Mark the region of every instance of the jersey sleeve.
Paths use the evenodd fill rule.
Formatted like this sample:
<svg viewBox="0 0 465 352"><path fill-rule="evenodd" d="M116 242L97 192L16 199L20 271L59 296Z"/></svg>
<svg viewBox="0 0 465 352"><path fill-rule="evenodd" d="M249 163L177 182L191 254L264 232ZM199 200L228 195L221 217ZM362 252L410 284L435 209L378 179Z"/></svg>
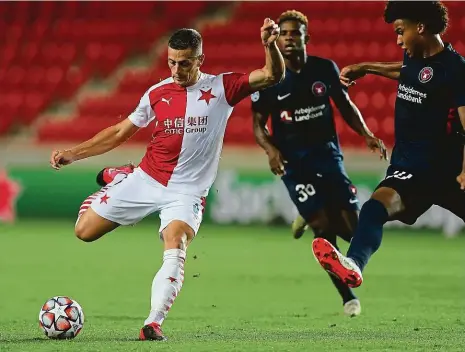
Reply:
<svg viewBox="0 0 465 352"><path fill-rule="evenodd" d="M337 97L342 95L345 96L348 94L347 88L340 83L339 79L340 71L338 67L335 62L330 60L329 62L328 73L330 85L330 94L332 98Z"/></svg>
<svg viewBox="0 0 465 352"><path fill-rule="evenodd" d="M234 106L253 92L249 82L249 74L233 73L224 73L223 76L223 82L225 93L226 101L230 106Z"/></svg>
<svg viewBox="0 0 465 352"><path fill-rule="evenodd" d="M456 108L465 106L465 61L460 67L460 69L456 77L456 78L453 89L454 103Z"/></svg>
<svg viewBox="0 0 465 352"><path fill-rule="evenodd" d="M154 120L155 116L154 112L151 106L150 98L149 93L151 91L147 91L142 97L138 105L134 111L129 115L129 119L135 126L140 127L147 127L150 123L150 122Z"/></svg>

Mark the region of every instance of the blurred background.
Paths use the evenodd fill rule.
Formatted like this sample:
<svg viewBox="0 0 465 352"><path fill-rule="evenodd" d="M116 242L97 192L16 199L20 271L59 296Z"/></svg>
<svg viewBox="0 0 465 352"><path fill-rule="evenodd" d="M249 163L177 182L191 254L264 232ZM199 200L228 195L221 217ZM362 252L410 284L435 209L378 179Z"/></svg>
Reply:
<svg viewBox="0 0 465 352"><path fill-rule="evenodd" d="M463 222L447 211L434 206L409 229L394 221L387 225L382 246L365 271L365 284L355 291L362 303L362 316L351 320L343 315L341 300L325 273L313 260L311 232L294 241L289 226L297 212L280 180L269 172L266 154L254 143L249 98L236 106L228 126L218 176L208 198L203 226L187 252L186 282L164 326L169 345L140 344L135 341L149 309L150 284L161 262L162 243L158 238L158 216L151 216L134 227L122 228L91 244L76 240L73 229L81 202L98 189L94 177L104 167L140 162L150 138L151 127L141 130L130 142L106 155L78 162L57 172L48 166L52 149L69 148L126 117L136 106L146 89L169 75L166 59L168 36L179 27L193 27L202 32L206 57L204 73L248 72L265 64L259 29L265 17L277 18L284 10L298 9L309 17L309 53L334 60L341 67L363 61L393 61L403 59L392 28L382 20L384 2L193 2L80 2L8 2L0 2L0 351L152 351L158 347L172 351L433 351L463 351L465 272ZM371 128L391 149L393 141L393 117L396 83L369 75L349 91ZM44 302L54 295L68 295L80 303L86 315L86 325L75 341L47 341L37 326L37 313ZM363 141L335 116L348 172L363 203L383 176L388 164L366 150ZM465 6L460 2L448 2L451 26L444 37L465 55ZM348 246L339 241L342 251Z"/></svg>
<svg viewBox="0 0 465 352"><path fill-rule="evenodd" d="M48 157L53 148L69 147L92 136L99 131L125 117L133 110L148 87L167 77L166 53L167 39L174 29L187 26L197 28L203 35L206 59L203 71L213 74L232 71L247 72L263 65L263 50L260 44L259 29L265 16L276 19L283 11L290 9L300 10L308 16L311 40L308 46L308 53L333 59L341 67L362 61L393 61L402 59L402 52L396 45L396 37L390 25L385 24L382 18L384 4L380 2L151 2L1 2L0 7L0 178L0 222L20 221L32 218L74 219L81 201L96 189L94 176L102 167L140 161L151 133L150 127L140 131L129 143L104 156L80 162L59 172L48 169ZM218 178L211 192L205 221L224 224L237 223L290 223L296 212L279 180L268 171L266 155L255 145L251 124L250 102L247 98L235 108L226 132L225 145ZM393 110L396 93L396 82L369 75L350 90L350 95L362 112L371 130L391 148L393 141ZM337 115L337 126L346 159L346 166L363 202L381 178L387 165L365 151L364 140L351 131ZM416 223L416 227L435 229L448 235L455 235L463 228L463 223L447 211L434 207ZM465 10L461 2L447 2L451 20L445 39L451 42L457 51L465 54Z"/></svg>

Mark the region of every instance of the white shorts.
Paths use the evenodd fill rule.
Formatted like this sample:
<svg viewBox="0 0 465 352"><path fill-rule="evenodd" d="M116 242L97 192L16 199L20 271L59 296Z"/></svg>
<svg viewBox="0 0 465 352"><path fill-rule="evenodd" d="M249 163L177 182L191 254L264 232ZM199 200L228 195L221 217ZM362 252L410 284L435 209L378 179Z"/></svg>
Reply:
<svg viewBox="0 0 465 352"><path fill-rule="evenodd" d="M205 197L182 194L173 191L162 185L152 178L139 168L136 168L133 173L126 175L118 175L115 180L103 188L106 192L99 196L92 202L91 207L97 214L106 219L122 225L131 225L138 222L147 216L155 212L159 212L159 216L161 220L160 233L172 220L179 220L186 223L197 233L201 224L205 203Z"/></svg>

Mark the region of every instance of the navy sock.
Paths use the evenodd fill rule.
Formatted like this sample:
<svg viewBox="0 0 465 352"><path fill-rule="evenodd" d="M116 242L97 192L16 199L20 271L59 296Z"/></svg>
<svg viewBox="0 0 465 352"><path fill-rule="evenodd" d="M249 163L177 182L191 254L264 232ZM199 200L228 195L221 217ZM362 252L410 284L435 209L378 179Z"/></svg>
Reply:
<svg viewBox="0 0 465 352"><path fill-rule="evenodd" d="M358 225L351 242L347 255L355 261L362 271L363 270L372 254L376 252L381 245L383 228L384 224L388 221L388 213L384 205L376 199L369 199L363 206L360 213Z"/></svg>
<svg viewBox="0 0 465 352"><path fill-rule="evenodd" d="M328 273L329 276L334 285L338 291L342 299L344 304L353 299L357 298L350 287L349 287L338 278Z"/></svg>

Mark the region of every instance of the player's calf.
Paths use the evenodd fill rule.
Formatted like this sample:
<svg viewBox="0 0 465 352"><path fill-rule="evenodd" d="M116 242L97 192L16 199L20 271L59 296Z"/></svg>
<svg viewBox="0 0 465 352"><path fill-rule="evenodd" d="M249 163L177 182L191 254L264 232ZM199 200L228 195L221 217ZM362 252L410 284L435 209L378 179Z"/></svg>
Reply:
<svg viewBox="0 0 465 352"><path fill-rule="evenodd" d="M165 250L163 256L163 264L155 276L152 283L151 310L149 315L144 324L144 328L153 324L161 326L173 304L181 289L184 281L184 266L186 255L186 250L189 242L191 241L195 234L193 229L183 221L174 220L163 230L162 234L165 245Z"/></svg>

